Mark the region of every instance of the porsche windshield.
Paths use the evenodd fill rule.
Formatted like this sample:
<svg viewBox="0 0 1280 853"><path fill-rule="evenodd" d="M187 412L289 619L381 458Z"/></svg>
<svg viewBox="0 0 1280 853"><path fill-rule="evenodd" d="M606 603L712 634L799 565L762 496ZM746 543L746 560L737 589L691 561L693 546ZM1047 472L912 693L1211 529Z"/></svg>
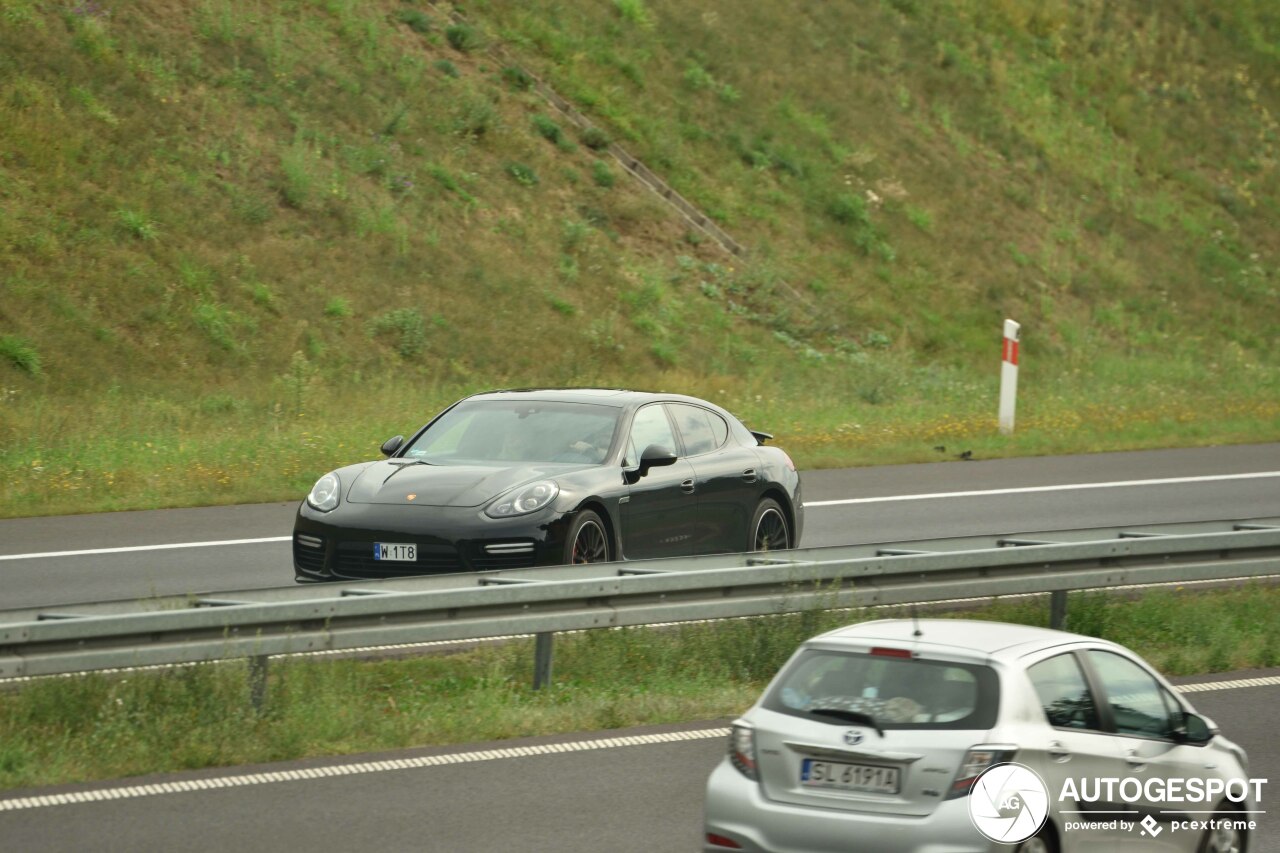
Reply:
<svg viewBox="0 0 1280 853"><path fill-rule="evenodd" d="M406 449L405 458L441 465L460 464L561 463L596 464L603 462L608 453L621 412L620 408L580 403L517 401L471 401L461 403L444 414Z"/></svg>

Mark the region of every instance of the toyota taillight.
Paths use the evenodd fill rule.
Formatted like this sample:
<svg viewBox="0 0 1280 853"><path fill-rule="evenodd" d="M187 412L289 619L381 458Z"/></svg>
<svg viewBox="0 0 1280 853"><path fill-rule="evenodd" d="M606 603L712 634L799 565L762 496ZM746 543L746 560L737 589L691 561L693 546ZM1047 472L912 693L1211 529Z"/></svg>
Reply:
<svg viewBox="0 0 1280 853"><path fill-rule="evenodd" d="M734 767L746 777L753 780L758 779L755 745L754 730L747 726L736 724L731 729L729 748L729 758Z"/></svg>
<svg viewBox="0 0 1280 853"><path fill-rule="evenodd" d="M977 779L990 767L1011 761L1016 751L1015 749L1003 746L992 746L985 745L972 747L966 754L956 778L948 794L948 799L964 797L969 795Z"/></svg>

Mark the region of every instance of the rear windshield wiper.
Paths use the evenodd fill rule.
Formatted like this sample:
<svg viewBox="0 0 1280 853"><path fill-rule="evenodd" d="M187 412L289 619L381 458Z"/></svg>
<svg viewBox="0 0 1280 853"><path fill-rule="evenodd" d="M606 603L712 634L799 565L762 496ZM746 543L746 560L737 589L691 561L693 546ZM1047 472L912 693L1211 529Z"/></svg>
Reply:
<svg viewBox="0 0 1280 853"><path fill-rule="evenodd" d="M880 737L884 738L884 731L872 715L863 712L832 708L820 708L807 711L810 715L828 716L846 722L870 726L875 730Z"/></svg>

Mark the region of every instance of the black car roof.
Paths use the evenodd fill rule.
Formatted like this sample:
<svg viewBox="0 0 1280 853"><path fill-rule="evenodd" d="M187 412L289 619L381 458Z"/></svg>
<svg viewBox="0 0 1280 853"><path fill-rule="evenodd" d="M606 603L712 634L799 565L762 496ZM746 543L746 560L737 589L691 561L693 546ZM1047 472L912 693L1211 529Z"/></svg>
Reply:
<svg viewBox="0 0 1280 853"><path fill-rule="evenodd" d="M661 400L690 402L720 408L700 399L677 394L669 394L621 389L595 388L527 388L489 391L473 395L467 400L487 400L510 399L518 396L529 400L590 403L626 407Z"/></svg>

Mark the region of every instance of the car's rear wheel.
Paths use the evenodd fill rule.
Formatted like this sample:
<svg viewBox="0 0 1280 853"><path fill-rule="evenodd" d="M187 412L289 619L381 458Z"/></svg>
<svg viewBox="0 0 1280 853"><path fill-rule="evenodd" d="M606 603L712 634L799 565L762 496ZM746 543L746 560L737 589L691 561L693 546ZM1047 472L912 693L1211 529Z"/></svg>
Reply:
<svg viewBox="0 0 1280 853"><path fill-rule="evenodd" d="M1057 853L1057 846L1053 831L1046 823L1033 837L1026 840L1017 847L1015 853Z"/></svg>
<svg viewBox="0 0 1280 853"><path fill-rule="evenodd" d="M565 562L571 564L584 564L610 561L610 549L608 539L603 522L598 514L589 509L578 513L570 527L567 539Z"/></svg>
<svg viewBox="0 0 1280 853"><path fill-rule="evenodd" d="M777 502L770 498L766 498L759 503L751 524L752 534L749 551L764 551L783 550L791 547L789 527L785 513Z"/></svg>

